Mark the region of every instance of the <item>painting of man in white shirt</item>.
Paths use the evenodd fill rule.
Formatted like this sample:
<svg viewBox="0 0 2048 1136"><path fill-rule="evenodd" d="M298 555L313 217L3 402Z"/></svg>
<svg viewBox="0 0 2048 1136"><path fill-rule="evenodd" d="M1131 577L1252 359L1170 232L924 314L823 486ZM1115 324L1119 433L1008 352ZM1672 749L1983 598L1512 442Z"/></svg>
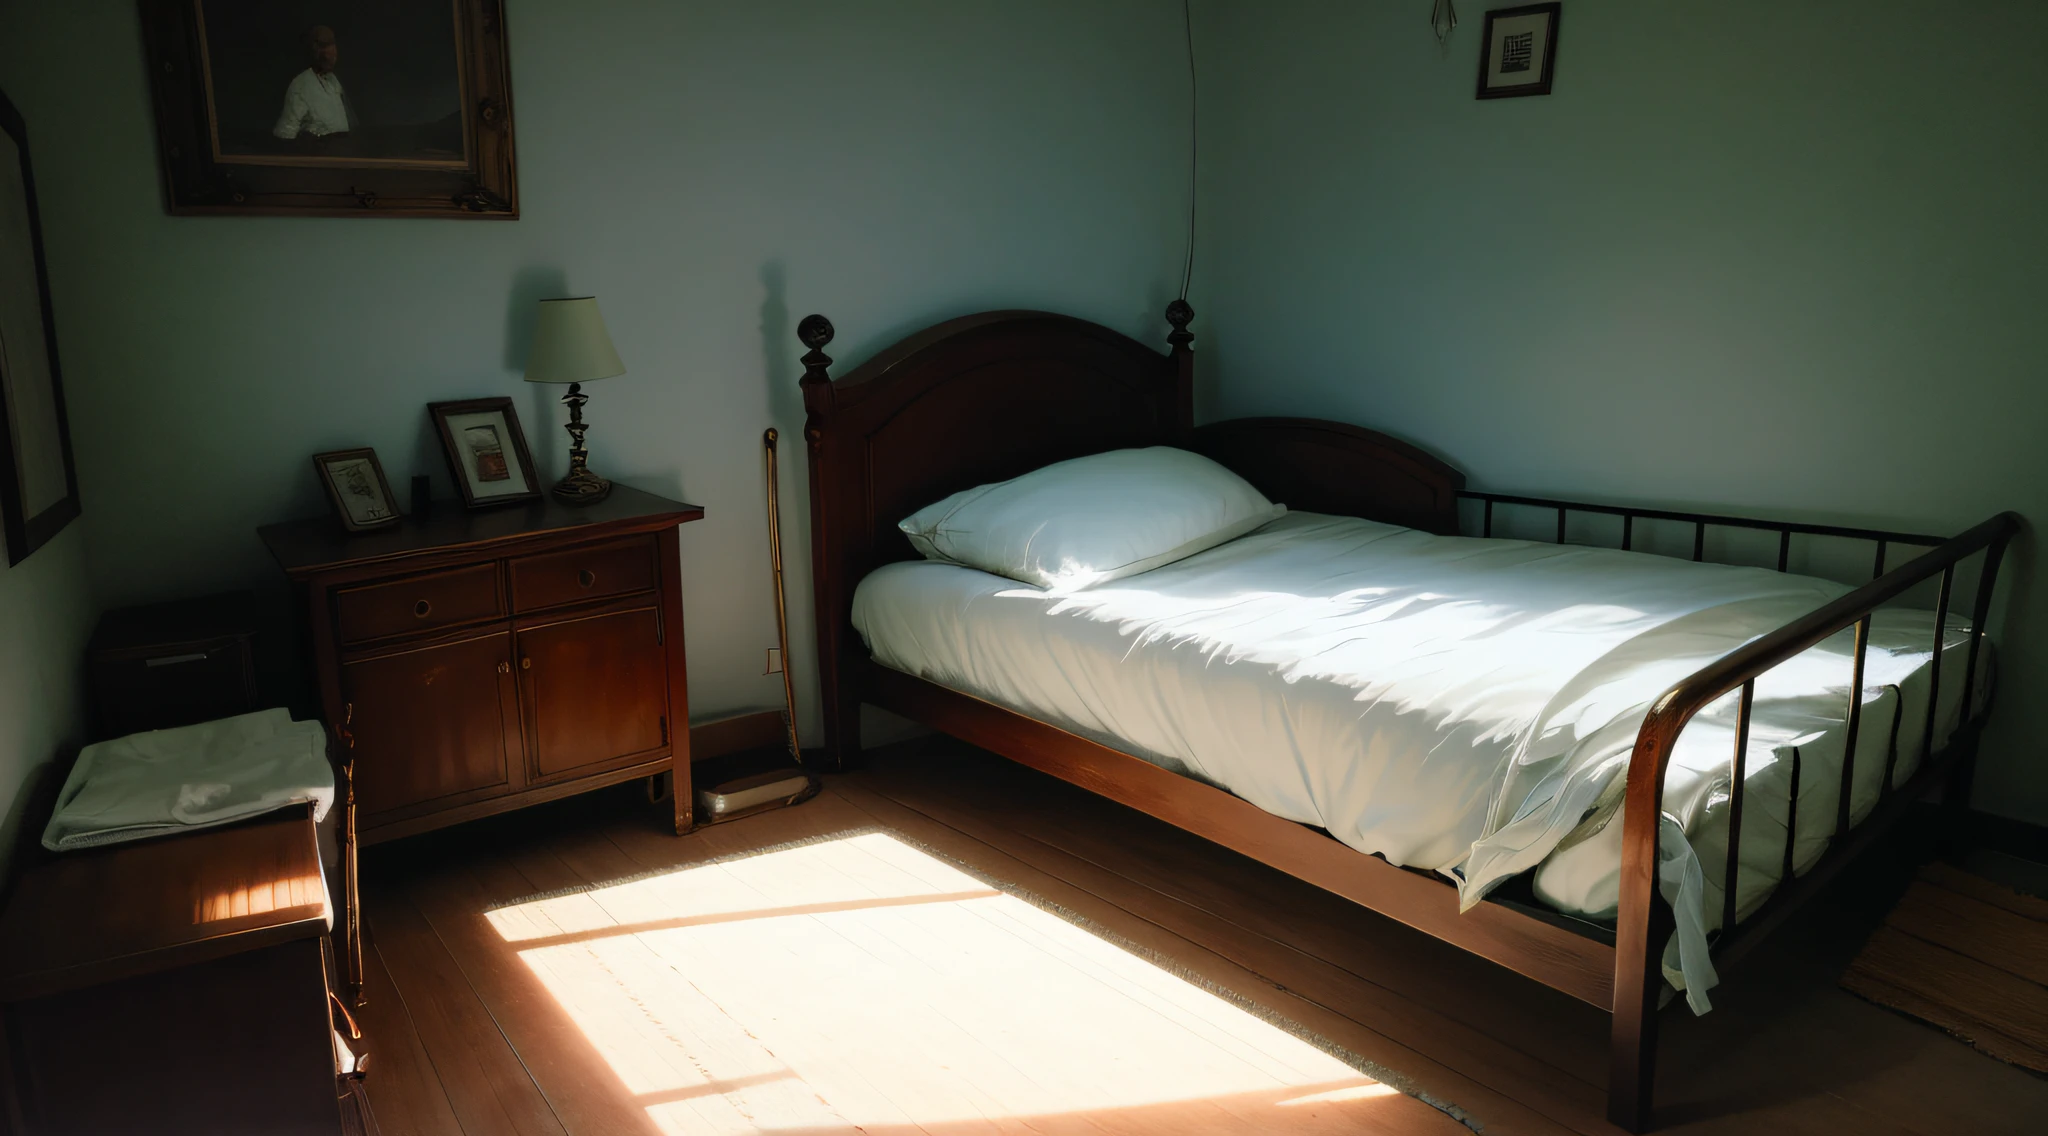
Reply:
<svg viewBox="0 0 2048 1136"><path fill-rule="evenodd" d="M272 132L278 139L292 140L304 135L320 138L348 133L351 128L351 114L341 80L334 70L338 61L338 47L333 29L323 25L314 27L307 33L306 42L311 55L310 66L294 77L287 87L282 108Z"/></svg>

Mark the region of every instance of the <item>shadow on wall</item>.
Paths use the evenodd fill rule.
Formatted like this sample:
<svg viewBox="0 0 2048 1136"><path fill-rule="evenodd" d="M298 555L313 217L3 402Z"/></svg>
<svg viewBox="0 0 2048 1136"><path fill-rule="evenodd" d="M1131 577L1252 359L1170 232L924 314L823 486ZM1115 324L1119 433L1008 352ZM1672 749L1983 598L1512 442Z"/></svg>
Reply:
<svg viewBox="0 0 2048 1136"><path fill-rule="evenodd" d="M533 339L538 301L572 295L566 272L558 266L535 266L522 267L514 276L507 303L504 366L508 371L523 375ZM567 468L556 469L555 454L566 451L566 444L557 445L559 425L564 421L560 398L565 388L544 384L526 384L530 407L522 416L535 467L536 483L545 486L553 483ZM438 440L430 437L428 442L438 450Z"/></svg>
<svg viewBox="0 0 2048 1136"><path fill-rule="evenodd" d="M761 266L759 278L764 291L760 309L760 330L763 348L764 371L768 384L770 418L779 428L788 423L791 428L783 430L787 444L798 440L801 431L794 428L805 414L798 382L801 372L794 350L796 339L786 299L786 273L782 260L769 260Z"/></svg>

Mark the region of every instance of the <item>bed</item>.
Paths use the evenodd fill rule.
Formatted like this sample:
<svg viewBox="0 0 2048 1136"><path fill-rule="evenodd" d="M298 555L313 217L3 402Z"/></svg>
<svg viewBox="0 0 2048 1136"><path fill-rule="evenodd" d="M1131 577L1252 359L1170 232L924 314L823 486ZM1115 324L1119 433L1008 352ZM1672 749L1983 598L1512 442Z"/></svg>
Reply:
<svg viewBox="0 0 2048 1136"><path fill-rule="evenodd" d="M2018 522L2004 513L1954 538L1468 493L1458 472L1413 446L1355 426L1296 418L1192 424L1190 310L1176 302L1164 355L1097 324L1040 312L990 312L913 334L835 382L827 320L802 321L816 600L828 760L858 762L860 704L872 703L1131 805L1612 1012L1609 1117L1633 1131L1650 1127L1658 1010L1678 990L1704 1010L1708 988L1781 918L1939 782L1962 801L1991 687L1985 625L2001 555ZM1072 594L1054 595L956 565L919 559L895 522L947 494L1082 455L1158 444L1203 452L1294 512L1250 534L1173 564ZM1853 587L1787 571L1807 543L1874 547L1870 582ZM1775 567L1709 563L1709 534L1744 533L1775 543ZM1554 542L1496 537L1496 511L1556 515ZM1474 705L1471 677L1436 650L1448 638L1481 644L1488 696ZM1656 526L1690 532L1692 556L1652 555L1633 546ZM1585 519L1606 520L1616 548L1585 547ZM1930 550L1888 571L1898 547ZM1902 604L1931 590L1932 611Z"/></svg>

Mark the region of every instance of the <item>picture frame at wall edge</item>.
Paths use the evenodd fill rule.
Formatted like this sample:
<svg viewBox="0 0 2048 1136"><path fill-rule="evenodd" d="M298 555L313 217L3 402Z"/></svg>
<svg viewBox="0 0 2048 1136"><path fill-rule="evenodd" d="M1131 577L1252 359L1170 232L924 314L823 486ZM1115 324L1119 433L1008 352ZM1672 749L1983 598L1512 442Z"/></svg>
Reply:
<svg viewBox="0 0 2048 1136"><path fill-rule="evenodd" d="M337 518L344 529L352 533L380 530L397 525L402 517L380 462L372 448L362 447L313 454L312 461Z"/></svg>
<svg viewBox="0 0 2048 1136"><path fill-rule="evenodd" d="M493 397L430 403L427 408L448 463L451 478L466 507L476 509L534 501L542 496L539 478L510 397Z"/></svg>
<svg viewBox="0 0 2048 1136"><path fill-rule="evenodd" d="M0 259L0 271L32 287L0 293L0 374L0 534L4 534L5 563L18 564L46 544L82 512L58 352L56 328L25 119L4 93L0 93L0 152L13 150L13 161L0 161Z"/></svg>
<svg viewBox="0 0 2048 1136"><path fill-rule="evenodd" d="M1481 100L1547 95L1552 94L1562 5L1559 0L1488 11L1483 17L1476 97ZM1527 81L1502 81L1511 77L1516 80L1528 75Z"/></svg>

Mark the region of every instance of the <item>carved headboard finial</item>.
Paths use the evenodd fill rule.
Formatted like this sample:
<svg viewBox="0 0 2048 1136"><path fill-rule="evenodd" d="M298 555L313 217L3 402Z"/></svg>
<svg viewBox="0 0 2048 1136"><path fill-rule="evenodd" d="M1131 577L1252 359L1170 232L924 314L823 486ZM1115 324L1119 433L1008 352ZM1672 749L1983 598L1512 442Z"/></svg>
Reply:
<svg viewBox="0 0 2048 1136"><path fill-rule="evenodd" d="M835 329L828 319L820 314L813 314L800 321L797 332L799 340L806 346L814 351L820 350L831 342L835 335Z"/></svg>
<svg viewBox="0 0 2048 1136"><path fill-rule="evenodd" d="M1195 337L1186 329L1196 313L1185 299L1177 298L1169 303L1165 311L1165 317L1174 330L1168 335L1168 341L1176 351L1185 350Z"/></svg>
<svg viewBox="0 0 2048 1136"><path fill-rule="evenodd" d="M832 397L831 381L828 369L833 360L821 350L834 339L835 331L829 320L820 314L813 314L803 318L799 323L797 331L798 338L809 350L800 360L806 369L799 384L804 394L807 412L818 415L830 408Z"/></svg>

